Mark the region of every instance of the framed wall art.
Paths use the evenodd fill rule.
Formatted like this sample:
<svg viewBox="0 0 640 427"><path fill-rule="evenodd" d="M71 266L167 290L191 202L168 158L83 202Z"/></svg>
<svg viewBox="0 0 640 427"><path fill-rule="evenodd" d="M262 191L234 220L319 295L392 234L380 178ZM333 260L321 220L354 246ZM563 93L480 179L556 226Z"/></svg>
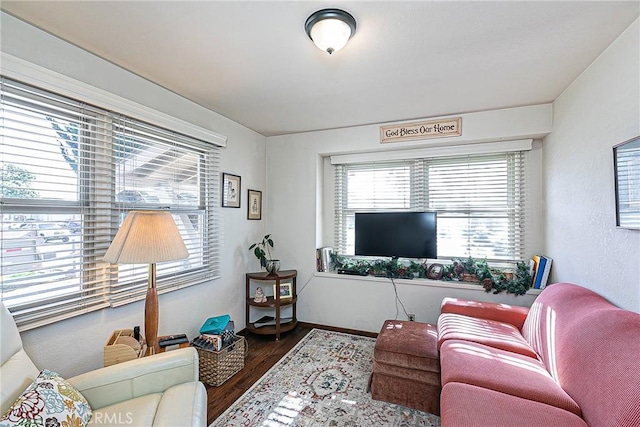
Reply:
<svg viewBox="0 0 640 427"><path fill-rule="evenodd" d="M248 189L247 208L247 220L261 220L262 200L262 191L254 190Z"/></svg>
<svg viewBox="0 0 640 427"><path fill-rule="evenodd" d="M616 226L622 228L633 229L640 230L640 136L624 142L613 147L614 172L615 186L616 220Z"/></svg>
<svg viewBox="0 0 640 427"><path fill-rule="evenodd" d="M241 177L239 176L226 173L223 173L222 186L222 207L240 208L241 202Z"/></svg>

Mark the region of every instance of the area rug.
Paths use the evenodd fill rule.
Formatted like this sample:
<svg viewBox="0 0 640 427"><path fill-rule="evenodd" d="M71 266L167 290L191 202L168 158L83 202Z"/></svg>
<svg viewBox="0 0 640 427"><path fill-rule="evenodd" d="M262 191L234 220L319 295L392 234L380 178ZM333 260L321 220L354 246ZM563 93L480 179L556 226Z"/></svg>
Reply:
<svg viewBox="0 0 640 427"><path fill-rule="evenodd" d="M376 426L421 426L436 427L440 425L439 416L384 402L373 400L367 390L368 381L372 368L375 339L313 328L301 341L213 423L210 427L237 426L293 427L298 426L351 426L356 427Z"/></svg>

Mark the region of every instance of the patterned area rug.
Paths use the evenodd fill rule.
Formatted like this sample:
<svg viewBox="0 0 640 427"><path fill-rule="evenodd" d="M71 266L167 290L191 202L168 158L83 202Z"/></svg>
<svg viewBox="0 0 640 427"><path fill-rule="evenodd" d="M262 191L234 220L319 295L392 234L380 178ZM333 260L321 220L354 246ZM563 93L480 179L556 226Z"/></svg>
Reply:
<svg viewBox="0 0 640 427"><path fill-rule="evenodd" d="M366 390L372 367L375 339L347 334L314 329L211 425L211 427L238 426L292 427L297 426L351 426L355 427L374 426L421 426L436 427L440 425L439 416L388 403L373 400Z"/></svg>

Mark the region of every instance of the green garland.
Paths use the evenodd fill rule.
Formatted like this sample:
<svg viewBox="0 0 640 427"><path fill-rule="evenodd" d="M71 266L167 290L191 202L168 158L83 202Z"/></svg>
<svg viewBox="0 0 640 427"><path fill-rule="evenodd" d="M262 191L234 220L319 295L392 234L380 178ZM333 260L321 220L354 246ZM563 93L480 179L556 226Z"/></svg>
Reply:
<svg viewBox="0 0 640 427"><path fill-rule="evenodd" d="M476 259L469 257L461 259L453 258L451 264L444 265L443 277L439 280L447 281L470 282L477 282L481 283L486 292L497 294L503 291L517 295L524 295L531 286L531 277L528 266L523 262L518 262L516 271L512 272L490 267L485 259ZM381 259L369 261L332 254L331 259L332 263L335 268L354 271L362 275L369 275L394 278L411 279L415 277L426 278L428 267L427 262L419 263L411 260L408 266L402 264L396 259Z"/></svg>

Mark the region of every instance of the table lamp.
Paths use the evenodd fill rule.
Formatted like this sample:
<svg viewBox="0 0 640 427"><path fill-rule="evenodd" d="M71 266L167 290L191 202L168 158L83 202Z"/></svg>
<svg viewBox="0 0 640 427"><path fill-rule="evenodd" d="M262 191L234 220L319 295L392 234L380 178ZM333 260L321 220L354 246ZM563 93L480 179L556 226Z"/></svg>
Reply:
<svg viewBox="0 0 640 427"><path fill-rule="evenodd" d="M171 261L187 258L189 255L182 238L170 212L166 211L130 211L104 256L104 261L115 264L149 264L148 284L145 302L145 337L147 345L147 355L159 352L158 339L158 298L156 286L156 263Z"/></svg>

